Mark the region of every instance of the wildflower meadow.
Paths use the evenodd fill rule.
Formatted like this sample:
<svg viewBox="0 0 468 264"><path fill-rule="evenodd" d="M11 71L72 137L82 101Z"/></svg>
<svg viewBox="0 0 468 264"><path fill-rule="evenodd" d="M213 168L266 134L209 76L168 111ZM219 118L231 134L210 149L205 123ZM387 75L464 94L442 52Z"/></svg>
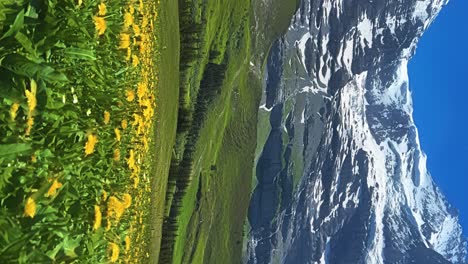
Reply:
<svg viewBox="0 0 468 264"><path fill-rule="evenodd" d="M155 33L158 21L158 2L143 0L113 1L81 0L0 0L0 221L0 258L2 263L142 263L149 256L147 244L149 231L147 225L150 187L151 153L156 115L156 92L158 88L157 56L158 44Z"/></svg>

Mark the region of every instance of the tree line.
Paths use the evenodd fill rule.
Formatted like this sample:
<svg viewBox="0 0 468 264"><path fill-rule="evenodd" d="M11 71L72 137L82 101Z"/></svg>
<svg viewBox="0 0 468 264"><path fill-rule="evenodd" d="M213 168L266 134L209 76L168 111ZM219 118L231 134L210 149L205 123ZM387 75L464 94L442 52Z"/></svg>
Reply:
<svg viewBox="0 0 468 264"><path fill-rule="evenodd" d="M192 69L204 56L201 52L204 30L206 22L202 18L201 23L197 23L194 14L195 7L193 2L189 0L179 0L180 36L180 72L179 103L177 129L177 143L183 146L179 149L177 145L170 164L166 196L166 208L162 231L162 238L159 259L159 263L172 263L175 243L178 235L178 220L183 204L183 199L192 180L193 175L196 146L204 122L210 106L221 91L227 68L225 63L220 64L208 63L205 67L199 90L196 96L196 102L192 104L190 98L190 80ZM212 51L209 56L220 54L216 51ZM177 153L178 149L182 153Z"/></svg>

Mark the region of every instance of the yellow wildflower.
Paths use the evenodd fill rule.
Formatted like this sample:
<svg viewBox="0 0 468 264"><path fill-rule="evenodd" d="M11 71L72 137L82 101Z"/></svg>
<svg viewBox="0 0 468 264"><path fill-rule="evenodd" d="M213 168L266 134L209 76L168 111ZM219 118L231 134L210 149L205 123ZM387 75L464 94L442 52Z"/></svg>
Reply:
<svg viewBox="0 0 468 264"><path fill-rule="evenodd" d="M129 9L130 14L134 14L135 10L136 9L132 6L130 6Z"/></svg>
<svg viewBox="0 0 468 264"><path fill-rule="evenodd" d="M129 208L130 207L132 202L132 198L130 194L126 193L123 196L123 205L125 209Z"/></svg>
<svg viewBox="0 0 468 264"><path fill-rule="evenodd" d="M146 119L150 119L151 118L153 114L153 109L149 106L151 106L149 101L145 100L142 101L142 106L143 106L147 107L143 110L143 115Z"/></svg>
<svg viewBox="0 0 468 264"><path fill-rule="evenodd" d="M114 243L110 242L112 243L109 243L110 258L110 262L114 263L115 262L118 260L119 256L119 254L120 250L118 245Z"/></svg>
<svg viewBox="0 0 468 264"><path fill-rule="evenodd" d="M142 134L144 130L145 124L145 123L143 118L140 118L138 124L137 132L138 134Z"/></svg>
<svg viewBox="0 0 468 264"><path fill-rule="evenodd" d="M139 60L138 56L134 55L132 57L132 66L135 67L139 64Z"/></svg>
<svg viewBox="0 0 468 264"><path fill-rule="evenodd" d="M119 150L118 148L114 150L113 155L113 160L115 161L119 161L120 159L120 148Z"/></svg>
<svg viewBox="0 0 468 264"><path fill-rule="evenodd" d="M143 13L144 9L144 4L142 0L139 0L139 12L142 13Z"/></svg>
<svg viewBox="0 0 468 264"><path fill-rule="evenodd" d="M131 58L132 52L131 48L127 48L126 62L127 60L128 62Z"/></svg>
<svg viewBox="0 0 468 264"><path fill-rule="evenodd" d="M134 126L138 125L140 121L141 117L137 114L133 114L134 120L132 124Z"/></svg>
<svg viewBox="0 0 468 264"><path fill-rule="evenodd" d="M139 26L137 24L133 24L132 26L133 30L135 36L139 36L141 34L141 30Z"/></svg>
<svg viewBox="0 0 468 264"><path fill-rule="evenodd" d="M130 45L130 35L126 33L121 33L120 36L120 43L119 48L121 49L125 49L129 47Z"/></svg>
<svg viewBox="0 0 468 264"><path fill-rule="evenodd" d="M105 16L107 12L107 8L105 4L102 1L98 6L98 15L101 16Z"/></svg>
<svg viewBox="0 0 468 264"><path fill-rule="evenodd" d="M148 17L147 16L143 16L142 21L142 26L143 28L147 27L147 26L149 23Z"/></svg>
<svg viewBox="0 0 468 264"><path fill-rule="evenodd" d="M114 130L116 137L117 141L120 142L121 138L121 134L119 129L117 128L114 129Z"/></svg>
<svg viewBox="0 0 468 264"><path fill-rule="evenodd" d="M62 183L59 182L55 179L45 195L47 197L55 196L55 195L57 191L57 189L61 188L62 187Z"/></svg>
<svg viewBox="0 0 468 264"><path fill-rule="evenodd" d="M110 119L110 113L108 111L104 111L104 124L108 125L107 124L109 123Z"/></svg>
<svg viewBox="0 0 468 264"><path fill-rule="evenodd" d="M104 189L102 193L102 198L104 201L107 200L108 194Z"/></svg>
<svg viewBox="0 0 468 264"><path fill-rule="evenodd" d="M130 13L126 12L124 15L124 28L126 29L130 27L132 24L133 26L134 20L133 15Z"/></svg>
<svg viewBox="0 0 468 264"><path fill-rule="evenodd" d="M26 203L24 209L24 214L29 217L34 218L34 217L36 213L36 205L35 200L29 197L26 201Z"/></svg>
<svg viewBox="0 0 468 264"><path fill-rule="evenodd" d="M107 216L109 217L113 217L117 220L119 220L123 214L124 210L125 209L123 205L115 196L110 196L112 197L109 197L107 205L108 206L107 211Z"/></svg>
<svg viewBox="0 0 468 264"><path fill-rule="evenodd" d="M137 94L138 98L142 98L146 95L147 89L147 84L144 82L140 82L139 84L138 82Z"/></svg>
<svg viewBox="0 0 468 264"><path fill-rule="evenodd" d="M128 165L130 169L134 170L136 168L136 164L134 151L135 150L131 149L129 154L129 158L127 160L127 165Z"/></svg>
<svg viewBox="0 0 468 264"><path fill-rule="evenodd" d="M143 137L143 141L142 139L145 151L148 151L149 150L149 146L147 137Z"/></svg>
<svg viewBox="0 0 468 264"><path fill-rule="evenodd" d="M31 79L30 84L30 90L25 90L25 95L27 99L28 109L28 117L31 117L37 105L36 92L37 94L37 84L35 80L33 79Z"/></svg>
<svg viewBox="0 0 468 264"><path fill-rule="evenodd" d="M130 249L131 243L131 241L129 235L126 235L124 241L125 239L125 249L127 253Z"/></svg>
<svg viewBox="0 0 468 264"><path fill-rule="evenodd" d="M94 19L95 28L98 34L98 36L103 35L107 28L107 25L105 19L102 17L95 16Z"/></svg>
<svg viewBox="0 0 468 264"><path fill-rule="evenodd" d="M111 222L109 218L107 218L107 222L105 230L108 231L110 230L111 226Z"/></svg>
<svg viewBox="0 0 468 264"><path fill-rule="evenodd" d="M34 123L34 118L32 117L28 117L27 122L27 126L25 134L28 136L29 136L32 129L32 127Z"/></svg>
<svg viewBox="0 0 468 264"><path fill-rule="evenodd" d="M84 148L85 150L85 156L87 156L93 153L94 151L95 146L97 142L97 135L92 134L88 134L88 138Z"/></svg>
<svg viewBox="0 0 468 264"><path fill-rule="evenodd" d="M37 162L37 158L36 155L33 154L31 157L31 159L32 163L36 163Z"/></svg>
<svg viewBox="0 0 468 264"><path fill-rule="evenodd" d="M135 92L132 90L126 90L126 93L127 101L132 102L134 100L135 96Z"/></svg>
<svg viewBox="0 0 468 264"><path fill-rule="evenodd" d="M139 177L136 177L132 180L134 180L134 188L137 188L140 180Z"/></svg>
<svg viewBox="0 0 468 264"><path fill-rule="evenodd" d="M17 103L13 103L13 104L10 109L10 116L13 121L14 121L17 115L17 112L19 108L19 104Z"/></svg>
<svg viewBox="0 0 468 264"><path fill-rule="evenodd" d="M83 0L78 0L77 2L77 6L78 8L81 7L81 6L83 2Z"/></svg>
<svg viewBox="0 0 468 264"><path fill-rule="evenodd" d="M94 221L93 230L98 230L101 226L102 218L102 214L100 208L100 206L96 205L94 207L94 213L95 213L94 217Z"/></svg>
<svg viewBox="0 0 468 264"><path fill-rule="evenodd" d="M121 122L121 126L123 130L124 129L125 130L128 126L128 121L125 119L124 118Z"/></svg>

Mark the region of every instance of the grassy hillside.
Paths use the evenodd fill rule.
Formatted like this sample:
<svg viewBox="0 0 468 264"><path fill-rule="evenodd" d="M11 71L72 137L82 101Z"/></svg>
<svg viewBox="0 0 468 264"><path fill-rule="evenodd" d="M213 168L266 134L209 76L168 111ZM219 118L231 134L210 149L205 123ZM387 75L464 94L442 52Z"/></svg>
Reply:
<svg viewBox="0 0 468 264"><path fill-rule="evenodd" d="M159 263L166 263L170 258L173 263L219 263L220 259L225 263L238 263L241 255L242 230L249 198L248 192L241 192L250 188L251 167L255 142L256 108L259 98L258 90L248 88L248 67L250 55L249 11L238 6L248 6L248 0L244 4L231 1L210 1L203 4L195 2L189 6L192 22L202 24L201 29L197 31L198 47L197 57L186 69L181 71L181 97L178 101L192 112L191 124L187 130L178 129L174 155L174 160L183 160L190 151L190 171L170 176L175 178L177 190L168 185L168 190L174 193L166 196L166 213L166 219L171 218L177 223L176 240L165 239ZM205 102L202 95L209 84L209 78L213 65L219 65L222 72L216 93ZM180 184L181 174L187 174L188 183Z"/></svg>
<svg viewBox="0 0 468 264"><path fill-rule="evenodd" d="M8 263L32 263L56 261L92 263L113 262L146 263L240 263L243 231L249 200L256 139L257 110L261 95L259 74L250 65L254 55L252 43L262 43L260 47L269 47L270 33L276 36L276 12L266 14L261 23L266 24L271 20L275 24L256 29L252 26L252 10L259 1L241 0L118 1L114 2L70 0L60 1L7 0L0 2L0 121L0 193L2 197L0 208L0 258ZM256 30L267 32L266 43L259 40Z"/></svg>
<svg viewBox="0 0 468 264"><path fill-rule="evenodd" d="M237 263L241 262L244 227L249 200L252 181L252 170L257 139L257 116L258 106L261 96L261 78L252 65L253 47L257 48L255 58L264 59L260 54L265 54L274 38L286 29L291 13L295 10L297 3L274 1L274 7L283 8L284 12L265 13L262 22L265 26L258 29L251 27L253 8L259 8L258 1L251 2L247 0L235 1L226 0L210 1L187 1L180 0L179 5L181 44L179 114L176 141L173 152L166 197L163 239L159 256L159 263ZM263 34L264 43L257 43L260 39L258 34ZM274 21L271 26L267 21ZM255 40L250 39L253 33Z"/></svg>
<svg viewBox="0 0 468 264"><path fill-rule="evenodd" d="M149 245L150 258L149 263L157 263L159 256L159 251L161 243L162 231L162 225L164 217L164 208L169 168L176 134L178 101L179 93L179 42L178 5L177 1L160 1L156 38L159 42L159 51L158 60L159 70L158 69L159 86L162 88L157 90L157 99L156 115L159 117L156 122L154 136L155 140L154 149L154 162L151 169L152 180L152 195L151 214L150 221L152 226L151 231L151 237Z"/></svg>

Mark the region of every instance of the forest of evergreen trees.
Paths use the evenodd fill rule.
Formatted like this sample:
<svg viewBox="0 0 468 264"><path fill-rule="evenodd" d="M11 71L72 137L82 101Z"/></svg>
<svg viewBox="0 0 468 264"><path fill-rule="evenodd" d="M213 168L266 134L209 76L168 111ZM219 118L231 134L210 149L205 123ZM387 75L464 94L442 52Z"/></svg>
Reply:
<svg viewBox="0 0 468 264"><path fill-rule="evenodd" d="M192 179L194 167L194 157L196 149L196 145L199 138L201 129L205 120L210 106L214 100L220 93L225 78L226 68L226 64L222 64L208 63L205 68L198 92L196 96L196 100L194 104L187 102L188 93L190 93L190 68L194 66L195 62L203 57L201 53L201 49L203 40L204 28L203 23L196 23L193 13L194 7L192 1L186 0L179 1L180 33L181 37L180 52L180 83L178 120L177 129L177 134L184 137L183 144L183 152L178 154L174 153L171 163L168 182L166 200L166 212L162 230L162 239L159 259L159 263L172 263L173 254L175 242L178 234L178 216L180 215L184 197ZM220 53L216 51L211 51L210 55Z"/></svg>

